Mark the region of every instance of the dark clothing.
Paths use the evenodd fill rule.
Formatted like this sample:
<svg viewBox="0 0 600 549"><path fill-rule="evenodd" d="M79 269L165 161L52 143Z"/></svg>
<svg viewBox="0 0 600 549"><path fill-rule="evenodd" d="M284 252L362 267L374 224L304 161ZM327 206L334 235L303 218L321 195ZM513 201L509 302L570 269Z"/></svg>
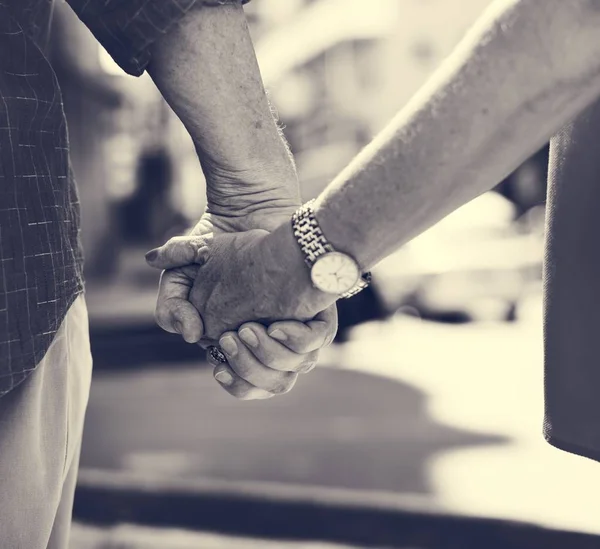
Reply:
<svg viewBox="0 0 600 549"><path fill-rule="evenodd" d="M547 237L545 264L545 412L544 433L548 442L561 449L600 461L600 219L598 213L600 198L600 99L552 139L550 150Z"/></svg>
<svg viewBox="0 0 600 549"><path fill-rule="evenodd" d="M53 0L0 0L0 397L23 381L45 355L70 306L83 290L82 259L79 237L79 209L77 192L70 164L67 130L60 90L54 71L44 55L51 26ZM241 0L69 0L70 5L122 68L133 76L142 74L150 59L149 46L187 14L192 7L207 4L237 3Z"/></svg>

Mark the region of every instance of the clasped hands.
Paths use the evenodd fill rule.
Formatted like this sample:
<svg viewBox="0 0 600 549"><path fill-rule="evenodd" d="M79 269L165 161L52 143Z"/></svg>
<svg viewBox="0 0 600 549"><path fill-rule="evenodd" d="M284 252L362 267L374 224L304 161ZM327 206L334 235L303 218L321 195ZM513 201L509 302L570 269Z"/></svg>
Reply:
<svg viewBox="0 0 600 549"><path fill-rule="evenodd" d="M218 363L209 354L208 359L214 366L213 376L228 393L242 400L264 399L291 391L299 375L311 371L317 363L319 350L332 342L337 330L337 312L333 297L318 294L311 286L308 270L302 263L301 252L292 239L290 219L300 202L294 195L286 198L268 199L255 197L257 206L235 205L235 197L229 197L227 210L209 206L200 221L188 236L174 238L146 255L149 266L164 270L161 277L155 316L158 324L166 331L181 334L187 343L195 343L206 349L217 344L226 356L228 363Z"/></svg>

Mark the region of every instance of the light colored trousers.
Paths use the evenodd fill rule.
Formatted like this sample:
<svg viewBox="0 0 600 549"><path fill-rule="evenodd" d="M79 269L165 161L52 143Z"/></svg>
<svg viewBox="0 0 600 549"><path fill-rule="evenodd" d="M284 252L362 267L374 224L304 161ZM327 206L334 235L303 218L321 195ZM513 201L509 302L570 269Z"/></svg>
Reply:
<svg viewBox="0 0 600 549"><path fill-rule="evenodd" d="M0 549L67 549L85 413L88 401L92 370L92 360L90 351L88 317L84 296L79 296L71 307L49 350L34 372L19 386L0 399Z"/></svg>

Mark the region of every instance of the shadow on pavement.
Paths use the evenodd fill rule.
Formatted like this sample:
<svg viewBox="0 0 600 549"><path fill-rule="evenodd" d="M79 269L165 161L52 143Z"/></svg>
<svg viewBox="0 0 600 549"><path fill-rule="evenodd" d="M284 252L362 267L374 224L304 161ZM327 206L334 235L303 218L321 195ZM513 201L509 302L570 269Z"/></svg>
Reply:
<svg viewBox="0 0 600 549"><path fill-rule="evenodd" d="M110 338L105 338L105 352L97 352L96 359L113 365L112 369L98 368L94 374L82 456L82 477L78 490L74 516L82 522L110 525L132 523L162 528L185 528L253 538L312 540L351 544L361 547L390 547L418 549L517 549L600 548L598 537L545 529L507 521L448 515L445 510L436 509L434 489L429 480L428 465L440 453L472 446L510 443L509 438L451 428L434 421L427 412L428 396L409 384L354 371L320 369L301 379L292 393L269 401L239 402L217 388L208 365L202 362L158 361L156 351L162 347L142 333L139 344L133 345L116 368L110 349ZM354 489L354 499L320 497L317 490ZM113 485L85 474L96 469L125 478ZM283 495L270 493L266 487L275 485L284 486ZM299 489L309 490L301 497L284 496L288 490L297 495ZM255 493L244 488L249 482L262 487ZM178 337L167 335L179 350L183 347ZM142 360L144 353L152 353L151 367ZM412 508L410 501L424 502L420 508ZM141 484L127 480L141 474ZM220 481L234 488L219 488ZM168 345L160 352L169 353Z"/></svg>
<svg viewBox="0 0 600 549"><path fill-rule="evenodd" d="M467 446L505 443L503 438L493 435L486 436L450 428L432 421L426 410L426 396L405 384L356 372L323 369L301 379L290 394L267 401L239 402L216 387L209 368L164 364L162 369L120 373L98 372L93 381L83 446L82 467L158 472L179 476L280 482L421 494L431 493L426 471L428 462L437 453Z"/></svg>

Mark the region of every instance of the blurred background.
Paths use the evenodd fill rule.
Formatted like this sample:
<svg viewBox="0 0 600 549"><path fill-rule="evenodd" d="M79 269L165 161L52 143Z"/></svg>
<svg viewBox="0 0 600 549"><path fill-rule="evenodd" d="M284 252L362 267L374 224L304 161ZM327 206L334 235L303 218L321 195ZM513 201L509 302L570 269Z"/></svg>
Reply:
<svg viewBox="0 0 600 549"><path fill-rule="evenodd" d="M53 55L63 90L71 138L73 162L81 196L92 340L96 365L82 458L83 469L140 473L175 479L204 479L351 490L359 498L380 497L462 515L521 520L555 528L598 533L597 505L590 503L600 487L600 477L593 464L549 448L542 440L541 282L547 159L546 146L492 191L465 206L375 268L373 287L340 305L340 335L323 357L322 367L299 382L293 393L267 402L237 402L217 388L200 350L155 327L152 319L158 274L145 267L144 252L192 226L205 207L204 179L192 143L147 76L136 79L123 74L62 2L56 12ZM435 69L490 2L478 0L253 0L246 8L264 80L297 162L304 200L316 196L405 103ZM92 527L78 525L73 542L84 548L87 535L103 536ZM221 544L204 539L202 547L237 547L231 538ZM161 539L161 547L187 547L186 542ZM145 548L159 537L146 534Z"/></svg>

